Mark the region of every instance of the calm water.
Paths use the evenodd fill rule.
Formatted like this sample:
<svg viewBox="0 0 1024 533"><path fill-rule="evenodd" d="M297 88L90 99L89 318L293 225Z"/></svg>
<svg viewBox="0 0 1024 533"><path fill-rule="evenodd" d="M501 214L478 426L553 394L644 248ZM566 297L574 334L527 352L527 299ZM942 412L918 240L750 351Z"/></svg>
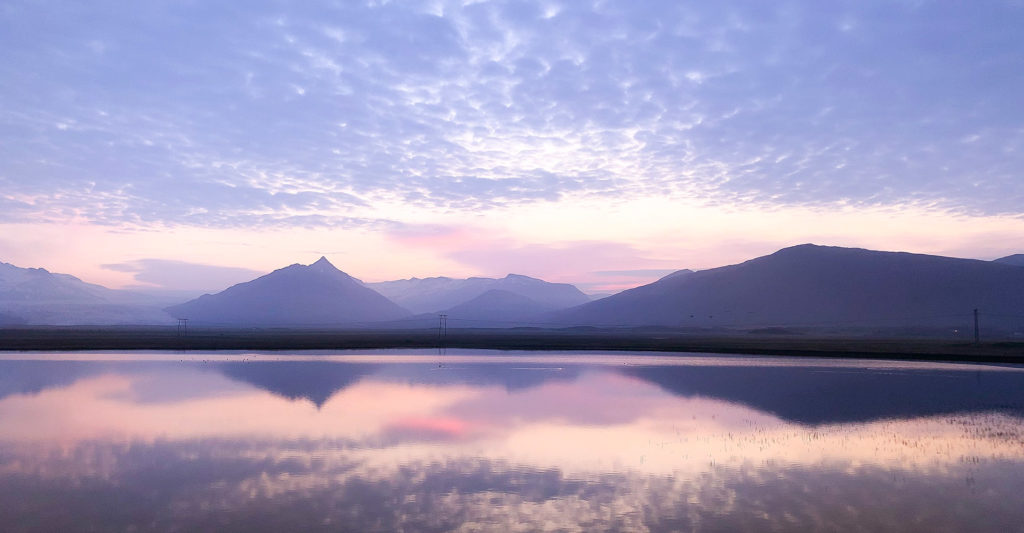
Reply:
<svg viewBox="0 0 1024 533"><path fill-rule="evenodd" d="M1024 520L1024 367L837 361L753 357L463 353L406 352L339 356L311 355L43 354L0 356L0 525L4 531L99 530L350 531L1023 531Z"/></svg>

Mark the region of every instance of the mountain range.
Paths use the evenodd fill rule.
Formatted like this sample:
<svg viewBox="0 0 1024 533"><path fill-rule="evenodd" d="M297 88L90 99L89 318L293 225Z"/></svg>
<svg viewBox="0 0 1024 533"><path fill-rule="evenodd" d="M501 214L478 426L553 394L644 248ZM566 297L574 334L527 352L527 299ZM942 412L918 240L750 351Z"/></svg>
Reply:
<svg viewBox="0 0 1024 533"><path fill-rule="evenodd" d="M465 304L494 290L521 296L531 301L519 300L519 304L530 305L539 310L552 310L566 308L589 302L590 298L573 285L562 283L553 283L522 275L510 274L503 278L472 277L467 279L455 279L447 277L415 278L401 280L371 283L366 285L414 313L431 313L449 310ZM485 306L501 295L491 294L479 303ZM462 311L470 310L462 306Z"/></svg>
<svg viewBox="0 0 1024 533"><path fill-rule="evenodd" d="M337 269L325 257L309 265L294 264L248 282L161 310L143 295L88 284L72 276L0 263L0 325L48 324L172 324L175 318L187 318L196 325L244 327L249 326L383 327L402 328L437 327L437 312L449 315L450 327L499 327L515 325L705 328L817 327L822 328L933 328L966 332L971 326L973 310L978 308L986 327L1000 329L1008 334L1024 334L1024 274L1019 255L988 261L804 244L741 263L702 271L679 270L653 283L593 301L574 286L512 274L502 278L417 278L367 284Z"/></svg>

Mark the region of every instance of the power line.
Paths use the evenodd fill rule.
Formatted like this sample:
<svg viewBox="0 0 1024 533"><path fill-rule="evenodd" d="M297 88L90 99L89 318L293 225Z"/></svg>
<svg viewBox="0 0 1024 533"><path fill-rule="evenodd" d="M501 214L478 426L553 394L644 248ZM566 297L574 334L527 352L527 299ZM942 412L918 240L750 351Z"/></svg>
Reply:
<svg viewBox="0 0 1024 533"><path fill-rule="evenodd" d="M974 325L974 340L975 344L980 344L979 320L978 317L978 310L976 307L973 311Z"/></svg>

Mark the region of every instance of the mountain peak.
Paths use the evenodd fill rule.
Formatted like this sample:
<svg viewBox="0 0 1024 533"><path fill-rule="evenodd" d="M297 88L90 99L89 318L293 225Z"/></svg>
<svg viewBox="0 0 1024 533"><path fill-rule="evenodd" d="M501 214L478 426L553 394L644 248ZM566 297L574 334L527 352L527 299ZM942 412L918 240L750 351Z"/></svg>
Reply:
<svg viewBox="0 0 1024 533"><path fill-rule="evenodd" d="M780 249L770 255L798 253L810 251L815 251L833 248L833 247L817 245L812 243L804 243L802 244L794 245Z"/></svg>
<svg viewBox="0 0 1024 533"><path fill-rule="evenodd" d="M784 248L765 256L754 259L755 261L764 258L772 257L777 258L786 258L802 260L810 260L814 258L833 257L849 257L855 255L869 255L891 253L865 249L861 248L821 245L810 243L805 243Z"/></svg>
<svg viewBox="0 0 1024 533"><path fill-rule="evenodd" d="M248 282L237 284L221 292L167 308L168 312L181 316L187 316L198 323L221 325L300 326L320 326L396 320L408 316L409 312L335 267L323 257L309 265L293 265L277 270Z"/></svg>
<svg viewBox="0 0 1024 533"><path fill-rule="evenodd" d="M320 259L310 265L309 266L317 270L322 271L334 271L338 270L324 255Z"/></svg>

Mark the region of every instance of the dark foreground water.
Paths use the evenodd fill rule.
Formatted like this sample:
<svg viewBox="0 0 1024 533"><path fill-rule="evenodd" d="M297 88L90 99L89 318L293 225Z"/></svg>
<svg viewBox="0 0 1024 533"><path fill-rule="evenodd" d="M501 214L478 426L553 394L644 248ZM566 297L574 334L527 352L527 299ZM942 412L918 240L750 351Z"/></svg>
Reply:
<svg viewBox="0 0 1024 533"><path fill-rule="evenodd" d="M0 356L0 528L4 531L205 531L1024 531L1024 371L1021 367L712 356L535 355L470 352L443 355L423 351L355 356L122 354L37 354Z"/></svg>

